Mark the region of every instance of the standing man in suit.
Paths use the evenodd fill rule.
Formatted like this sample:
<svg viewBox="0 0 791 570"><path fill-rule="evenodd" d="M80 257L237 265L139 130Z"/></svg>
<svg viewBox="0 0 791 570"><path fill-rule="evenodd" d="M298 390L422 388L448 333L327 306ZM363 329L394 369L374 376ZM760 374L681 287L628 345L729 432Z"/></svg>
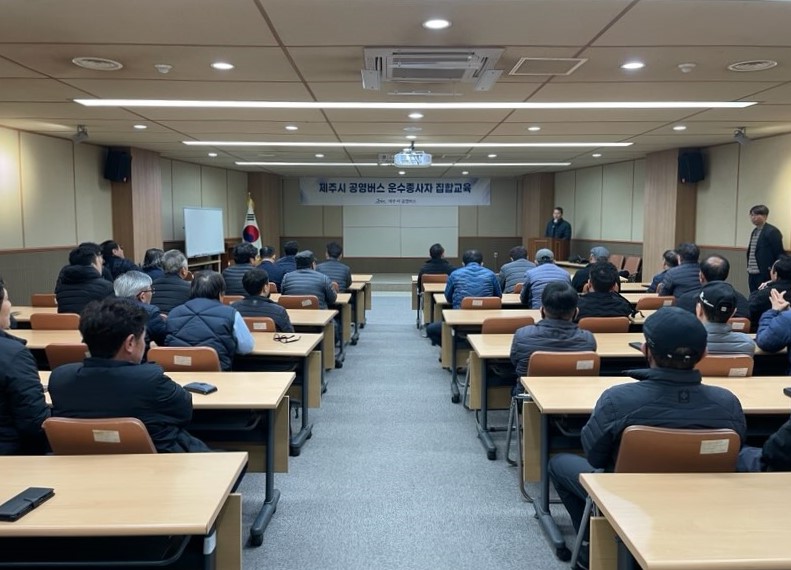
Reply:
<svg viewBox="0 0 791 570"><path fill-rule="evenodd" d="M751 221L756 227L752 232L747 251L747 267L750 293L757 290L760 284L770 279L769 271L772 265L784 251L782 235L778 228L766 222L769 212L768 206L762 205L755 205L750 210Z"/></svg>
<svg viewBox="0 0 791 570"><path fill-rule="evenodd" d="M545 232L545 237L559 239L570 240L572 236L572 229L570 223L563 219L563 208L559 206L556 206L553 211L552 218L548 223Z"/></svg>

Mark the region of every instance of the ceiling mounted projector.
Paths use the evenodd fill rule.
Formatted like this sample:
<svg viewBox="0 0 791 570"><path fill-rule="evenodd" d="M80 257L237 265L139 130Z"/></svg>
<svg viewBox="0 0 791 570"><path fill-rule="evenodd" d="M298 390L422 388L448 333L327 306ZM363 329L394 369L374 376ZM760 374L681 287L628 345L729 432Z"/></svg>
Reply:
<svg viewBox="0 0 791 570"><path fill-rule="evenodd" d="M401 152L397 153L393 156L393 165L402 168L423 168L431 166L432 160L432 156L422 151L418 151L414 149L414 141L410 148L405 149Z"/></svg>

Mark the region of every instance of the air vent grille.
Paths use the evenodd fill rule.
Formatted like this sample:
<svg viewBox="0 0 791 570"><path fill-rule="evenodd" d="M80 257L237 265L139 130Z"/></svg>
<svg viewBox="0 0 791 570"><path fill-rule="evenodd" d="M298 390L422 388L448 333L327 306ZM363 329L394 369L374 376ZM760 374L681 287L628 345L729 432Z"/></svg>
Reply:
<svg viewBox="0 0 791 570"><path fill-rule="evenodd" d="M509 76L530 76L541 75L545 76L562 75L569 75L586 62L588 58L540 58L522 57L509 72Z"/></svg>

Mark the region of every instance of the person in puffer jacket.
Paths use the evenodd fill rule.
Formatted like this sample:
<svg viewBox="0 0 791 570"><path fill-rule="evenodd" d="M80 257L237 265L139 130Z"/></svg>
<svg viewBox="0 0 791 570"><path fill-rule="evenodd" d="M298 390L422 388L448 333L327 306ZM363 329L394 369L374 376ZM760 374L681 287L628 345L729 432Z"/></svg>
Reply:
<svg viewBox="0 0 791 570"><path fill-rule="evenodd" d="M721 387L702 384L700 373L694 367L706 353L707 331L694 315L677 307L664 307L646 319L644 326L645 342L642 347L650 368L627 371L628 375L639 381L616 385L604 391L597 402L589 420L582 430L582 446L585 452L585 457L568 454L555 455L549 462L549 476L570 516L575 529L579 529L584 508L586 494L579 482L579 474L600 469L612 471L617 455L622 432L629 426L636 425L682 429L732 429L744 440L746 433L746 421L739 401L733 393Z"/></svg>
<svg viewBox="0 0 791 570"><path fill-rule="evenodd" d="M59 313L81 313L85 306L92 300L101 300L114 294L112 282L104 279L102 275L104 261L99 246L93 243L83 243L69 253L69 265L61 270L55 292Z"/></svg>

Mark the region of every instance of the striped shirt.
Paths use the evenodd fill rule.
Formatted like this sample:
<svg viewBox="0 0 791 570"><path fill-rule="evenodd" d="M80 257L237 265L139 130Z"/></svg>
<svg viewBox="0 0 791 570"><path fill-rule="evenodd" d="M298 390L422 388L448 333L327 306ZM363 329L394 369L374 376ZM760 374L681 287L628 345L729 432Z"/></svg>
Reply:
<svg viewBox="0 0 791 570"><path fill-rule="evenodd" d="M756 258L756 250L759 237L762 231L762 227L757 227L752 232L748 249L747 270L748 274L759 274L760 272Z"/></svg>

